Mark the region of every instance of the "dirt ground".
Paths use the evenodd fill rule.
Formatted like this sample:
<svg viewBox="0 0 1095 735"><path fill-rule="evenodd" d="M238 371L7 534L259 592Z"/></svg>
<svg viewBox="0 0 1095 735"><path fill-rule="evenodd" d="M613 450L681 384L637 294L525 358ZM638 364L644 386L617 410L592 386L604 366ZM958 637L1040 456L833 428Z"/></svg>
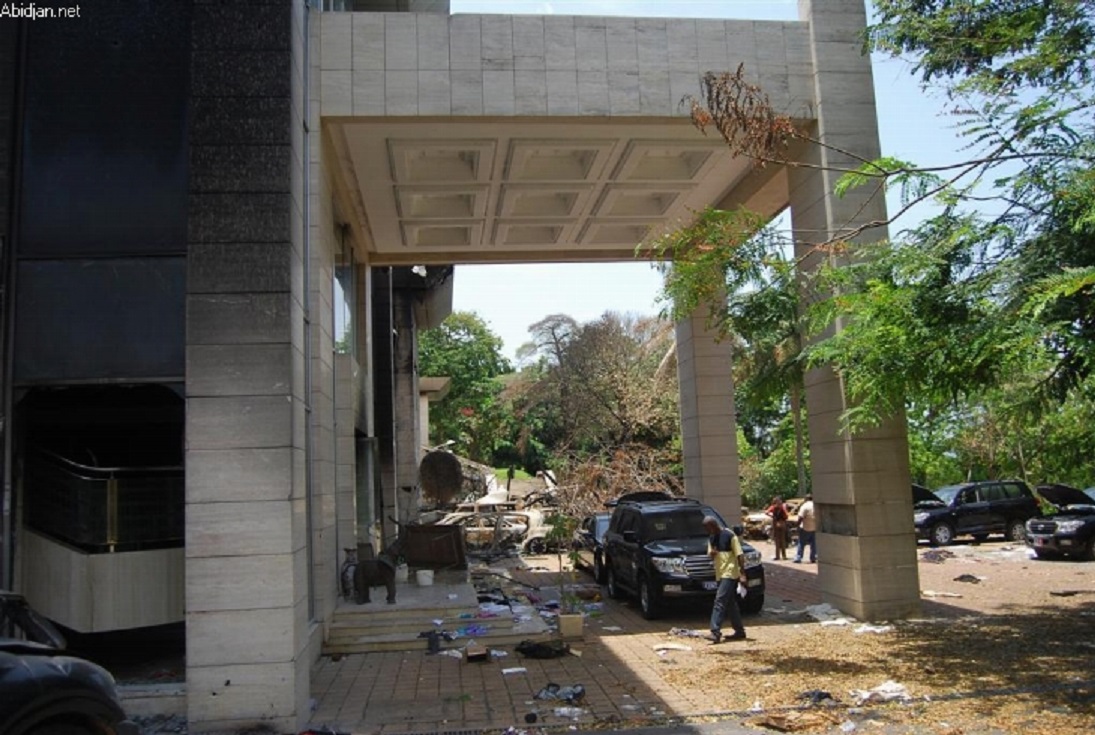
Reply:
<svg viewBox="0 0 1095 735"><path fill-rule="evenodd" d="M923 610L919 617L866 627L857 621L819 622L804 612L806 595L795 594L795 579L803 589L816 580L816 566L774 562L768 542L753 542L764 554L770 594L763 615L746 619L749 641L694 647L695 654L666 657L662 675L666 684L676 688L701 687L721 715L755 726L788 731L971 734L978 733L1077 733L1095 731L1095 562L1032 560L1024 546L1005 543L960 544L940 550L921 545L918 551ZM889 695L906 695L889 700L882 691L870 692L888 681L895 685ZM819 705L803 709L811 693ZM772 599L781 589L787 591L786 600ZM690 619L692 626L703 626L703 620Z"/></svg>

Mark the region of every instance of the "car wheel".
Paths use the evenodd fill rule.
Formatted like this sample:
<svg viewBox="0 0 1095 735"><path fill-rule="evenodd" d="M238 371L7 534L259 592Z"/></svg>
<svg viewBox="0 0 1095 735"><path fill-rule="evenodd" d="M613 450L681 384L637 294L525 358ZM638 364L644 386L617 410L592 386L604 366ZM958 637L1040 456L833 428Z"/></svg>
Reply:
<svg viewBox="0 0 1095 735"><path fill-rule="evenodd" d="M1020 520L1009 521L1006 531L1006 536L1010 541L1017 542L1025 542L1025 522Z"/></svg>
<svg viewBox="0 0 1095 735"><path fill-rule="evenodd" d="M603 584L605 581L605 571L601 555L598 553L594 555L593 572L594 580L599 584Z"/></svg>
<svg viewBox="0 0 1095 735"><path fill-rule="evenodd" d="M541 537L537 537L527 541L525 546L527 553L534 555L541 555L547 552L546 540Z"/></svg>
<svg viewBox="0 0 1095 735"><path fill-rule="evenodd" d="M748 597L741 602L741 612L744 614L758 614L763 607L764 601L764 594L757 594Z"/></svg>
<svg viewBox="0 0 1095 735"><path fill-rule="evenodd" d="M610 564L609 564L605 572L606 578L606 586L609 597L616 599L620 599L624 597L622 590L619 588L615 573Z"/></svg>
<svg viewBox="0 0 1095 735"><path fill-rule="evenodd" d="M639 584L639 599L640 607L643 617L648 620L652 620L658 618L661 612L661 598L660 589L655 585L650 583L646 578L641 578Z"/></svg>
<svg viewBox="0 0 1095 735"><path fill-rule="evenodd" d="M954 539L954 529L947 523L941 522L935 524L930 531L930 541L933 546L946 546L952 543Z"/></svg>

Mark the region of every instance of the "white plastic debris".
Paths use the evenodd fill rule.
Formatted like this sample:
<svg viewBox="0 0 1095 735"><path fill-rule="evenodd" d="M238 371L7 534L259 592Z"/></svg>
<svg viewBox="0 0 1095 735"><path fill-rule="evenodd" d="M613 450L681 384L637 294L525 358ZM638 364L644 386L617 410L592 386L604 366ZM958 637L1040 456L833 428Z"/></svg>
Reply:
<svg viewBox="0 0 1095 735"><path fill-rule="evenodd" d="M840 617L842 618L826 619L820 621L820 626L831 627L849 626L852 622L852 619Z"/></svg>
<svg viewBox="0 0 1095 735"><path fill-rule="evenodd" d="M923 597L936 598L962 598L961 594L949 592L928 590L925 590L921 593Z"/></svg>
<svg viewBox="0 0 1095 735"><path fill-rule="evenodd" d="M811 605L806 607L805 611L808 616L823 623L827 621L844 621L836 623L842 625L847 624L851 621L843 615L843 613L828 603L822 603L817 605Z"/></svg>
<svg viewBox="0 0 1095 735"><path fill-rule="evenodd" d="M580 717L585 714L585 710L578 707L558 707L553 710L554 714L559 717L576 718Z"/></svg>
<svg viewBox="0 0 1095 735"><path fill-rule="evenodd" d="M458 659L462 659L464 654L461 650L455 649L444 649L446 650L439 651L438 655L451 657Z"/></svg>
<svg viewBox="0 0 1095 735"><path fill-rule="evenodd" d="M683 644L673 643L663 643L659 644L655 644L652 646L654 650L659 652L668 651L693 651L692 647Z"/></svg>
<svg viewBox="0 0 1095 735"><path fill-rule="evenodd" d="M503 675L507 675L521 673L527 673L527 669L524 667L513 667L511 668L503 668L501 671Z"/></svg>
<svg viewBox="0 0 1095 735"><path fill-rule="evenodd" d="M853 732L856 728L856 724L851 721L844 721L840 726L840 730L845 733L849 733Z"/></svg>
<svg viewBox="0 0 1095 735"><path fill-rule="evenodd" d="M763 702L759 699L754 701L752 705L748 710L748 712L753 713L764 712Z"/></svg>
<svg viewBox="0 0 1095 735"><path fill-rule="evenodd" d="M612 625L607 626L603 626L601 630L612 632L619 632L623 630L620 626Z"/></svg>
<svg viewBox="0 0 1095 735"><path fill-rule="evenodd" d="M854 628L853 632L857 634L869 633L878 634L883 634L891 632L894 630L894 626L890 625L882 625L862 624Z"/></svg>
<svg viewBox="0 0 1095 735"><path fill-rule="evenodd" d="M851 690L850 694L855 698L857 705L873 702L887 702L896 700L907 701L911 699L906 687L892 680L888 680L870 690Z"/></svg>

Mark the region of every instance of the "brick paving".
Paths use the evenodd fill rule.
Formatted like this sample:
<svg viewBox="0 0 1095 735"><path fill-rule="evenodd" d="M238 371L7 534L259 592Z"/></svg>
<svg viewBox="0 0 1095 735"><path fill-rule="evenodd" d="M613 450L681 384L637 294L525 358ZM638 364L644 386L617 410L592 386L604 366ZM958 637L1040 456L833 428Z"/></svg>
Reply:
<svg viewBox="0 0 1095 735"><path fill-rule="evenodd" d="M537 727L589 729L611 727L627 729L647 724L665 724L679 718L699 723L709 714L727 732L757 732L751 729L734 728L707 698L702 682L687 681L672 686L663 672L673 671L684 656L740 656L744 665L787 634L810 635L802 626L816 623L804 614L806 606L822 602L816 585L818 565L772 560L771 544L752 542L764 554L767 586L765 607L760 615L745 617L749 641L708 646L706 640L670 635L672 627L705 632L710 609L706 603L673 610L657 621L645 621L633 602L606 601L586 618L583 639L571 642L573 655L551 660L524 659L507 645L506 656L483 663L469 663L449 657L419 651L348 655L337 661L323 658L312 676L316 705L312 727L325 725L357 735L409 733L458 733L527 728L525 716L535 714ZM1022 544L963 542L942 551L918 546L922 615L935 618L1006 613L1023 604L1022 593L1029 593L1033 605L1044 605L1046 594L1095 594L1089 564L1035 562ZM586 694L576 714L563 709L564 703L536 700L534 695L549 683L585 686ZM511 571L510 575L529 584L555 585L555 573ZM656 645L690 645L691 652L656 652ZM522 667L524 672L504 674L504 668ZM1026 581L1021 589L1010 583L1018 577Z"/></svg>
<svg viewBox="0 0 1095 735"><path fill-rule="evenodd" d="M658 621L645 621L633 603L606 602L590 606L582 640L571 641L572 655L545 660L523 658L509 646L500 648L507 655L477 664L442 655L428 655L425 640L420 651L355 654L322 659L313 675L313 692L316 704L311 726L326 726L357 735L502 730L510 726L526 727L526 716L535 715L537 726L582 726L595 722L625 725L701 715L711 710L701 687L678 688L667 685L659 672L666 659L677 652L657 653L655 645L686 645L696 650L707 648L706 640L668 634L673 627L705 632L710 608L707 602L675 608ZM766 560L767 587L765 612L745 619L750 632L787 623L787 612L818 602L815 565ZM566 686L582 684L586 696L576 705L534 699L537 692L550 683ZM537 586L554 584L555 573L513 572L514 577ZM756 642L750 641L738 650L745 651ZM504 673L514 667L524 671ZM756 544L770 557L763 544Z"/></svg>

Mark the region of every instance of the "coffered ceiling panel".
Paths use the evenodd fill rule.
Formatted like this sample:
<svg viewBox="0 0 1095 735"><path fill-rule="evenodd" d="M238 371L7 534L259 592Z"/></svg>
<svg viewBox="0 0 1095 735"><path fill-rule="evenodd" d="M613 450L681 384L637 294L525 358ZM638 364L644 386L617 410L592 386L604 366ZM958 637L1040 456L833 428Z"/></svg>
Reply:
<svg viewBox="0 0 1095 735"><path fill-rule="evenodd" d="M637 244L689 222L701 209L733 198L735 188L751 173L749 163L734 159L720 141L703 137L687 120L659 118L590 119L586 118L379 118L351 117L324 119L338 212L350 224L369 261L375 264L420 264L546 260L624 260L633 258Z"/></svg>

